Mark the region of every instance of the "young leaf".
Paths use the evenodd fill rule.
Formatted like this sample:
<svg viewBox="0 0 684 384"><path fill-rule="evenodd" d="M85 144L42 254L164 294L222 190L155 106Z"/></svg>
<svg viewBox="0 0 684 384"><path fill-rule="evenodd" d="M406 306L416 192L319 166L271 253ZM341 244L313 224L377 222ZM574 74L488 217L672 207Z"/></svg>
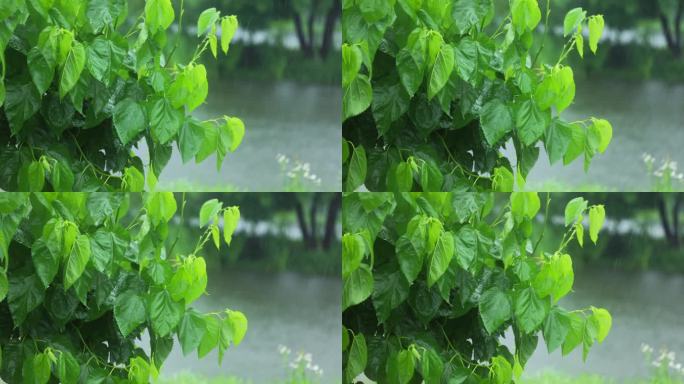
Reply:
<svg viewBox="0 0 684 384"><path fill-rule="evenodd" d="M151 33L154 34L160 30L166 30L172 23L175 17L175 13L170 0L147 0L145 6L145 23Z"/></svg>
<svg viewBox="0 0 684 384"><path fill-rule="evenodd" d="M237 17L233 15L225 17L221 20L221 47L224 54L227 54L229 49L230 44L239 26Z"/></svg>
<svg viewBox="0 0 684 384"><path fill-rule="evenodd" d="M216 9L212 7L203 11L200 15L198 20L197 29L197 36L199 37L203 35L214 26L218 21L220 14Z"/></svg>
<svg viewBox="0 0 684 384"><path fill-rule="evenodd" d="M229 207L224 211L223 233L225 243L229 245L231 244L232 236L238 225L240 217L240 212L238 207L232 206L234 207Z"/></svg>
<svg viewBox="0 0 684 384"><path fill-rule="evenodd" d="M227 320L232 330L233 343L237 346L241 343L247 331L248 327L248 321L244 314L238 311L228 310L227 313Z"/></svg>
<svg viewBox="0 0 684 384"><path fill-rule="evenodd" d="M605 207L602 205L598 205L596 206L592 206L589 211L590 227L590 237L593 243L596 244L598 239L598 235L603 225L605 218Z"/></svg>
<svg viewBox="0 0 684 384"><path fill-rule="evenodd" d="M582 23L586 17L586 12L580 7L570 10L566 15L564 21L564 37L565 37L573 33Z"/></svg>
<svg viewBox="0 0 684 384"><path fill-rule="evenodd" d="M199 221L200 228L202 228L208 224L212 219L216 222L218 219L218 214L221 209L223 204L216 199L212 199L205 202L202 206L200 210Z"/></svg>
<svg viewBox="0 0 684 384"><path fill-rule="evenodd" d="M598 43L602 36L604 28L604 19L602 15L596 15L589 18L588 24L589 28L589 42L590 48L595 55L598 48Z"/></svg>
<svg viewBox="0 0 684 384"><path fill-rule="evenodd" d="M82 44L75 40L72 45L63 68L59 88L59 92L60 98L64 98L67 93L72 90L77 83L85 66L86 56L85 50Z"/></svg>
<svg viewBox="0 0 684 384"><path fill-rule="evenodd" d="M67 259L65 268L64 285L64 289L66 290L72 286L82 275L90 259L91 252L89 236L85 235L78 235L71 249L71 251Z"/></svg>
<svg viewBox="0 0 684 384"><path fill-rule="evenodd" d="M433 253L430 259L430 262L428 274L428 287L432 287L442 276L446 271L454 254L454 236L449 232L442 232L437 242Z"/></svg>

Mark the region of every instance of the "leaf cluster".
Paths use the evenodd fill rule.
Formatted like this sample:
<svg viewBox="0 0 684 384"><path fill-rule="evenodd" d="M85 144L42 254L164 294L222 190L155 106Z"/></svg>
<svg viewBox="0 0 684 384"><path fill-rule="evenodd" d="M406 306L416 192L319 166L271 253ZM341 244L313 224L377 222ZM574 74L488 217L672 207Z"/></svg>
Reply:
<svg viewBox="0 0 684 384"><path fill-rule="evenodd" d="M585 360L593 343L603 341L611 327L611 315L604 309L593 307L580 310L566 310L557 302L571 292L574 280L572 260L565 250L571 240L584 244L584 217L588 215L591 241L596 242L605 216L604 206L589 206L586 200L578 198L568 204L565 213L567 232L557 250L548 252L539 248L544 231L534 231L541 202L536 193L517 192L510 195L504 205L496 210L494 195L481 193L353 193L343 196L343 356L344 382L353 383L361 373L377 383L488 383L507 384L520 378L526 363L537 347L541 333L550 354L560 347L564 356L581 346ZM513 348L503 343L504 337L514 339ZM545 221L549 216L547 199Z"/></svg>
<svg viewBox="0 0 684 384"><path fill-rule="evenodd" d="M563 64L569 53L575 51L584 56L584 30L589 29L589 45L594 54L603 31L603 16L589 16L580 8L570 11L565 21L565 31L568 41L555 64L538 63L546 35L540 40L536 31L543 20L538 0L510 0L506 15L495 18L493 0L348 0L343 2L343 154L345 191L354 191L362 185L372 191L424 191L487 190L510 191L523 188L528 174L538 160L542 143L552 164L562 160L566 165L583 156L586 170L595 155L606 150L612 138L612 127L608 121L594 118L572 122L563 119L562 114L576 98L573 68ZM512 144L516 154L514 160L501 155L504 147ZM546 9L544 34L554 27L548 24L550 9ZM499 23L497 27L490 26L494 20Z"/></svg>
<svg viewBox="0 0 684 384"><path fill-rule="evenodd" d="M189 63L179 63L173 59L181 37L173 41L169 30L178 13L178 34L184 33L183 8L174 9L171 0L148 0L138 19L128 19L128 0L19 0L1 2L0 11L0 159L4 165L0 178L0 188L13 191L69 191L73 190L142 191L146 184L151 190L169 160L175 143L185 163L194 158L199 163L215 153L219 169L227 154L236 150L243 138L246 127L237 117L226 117L201 122L190 114L207 99L208 85L206 69L198 60L209 49L216 58L218 51L218 31L222 51L226 53L239 24L235 16L220 17L220 13L213 8L203 12L198 21L198 35L202 39ZM131 151L141 140L146 141L150 162L146 164Z"/></svg>
<svg viewBox="0 0 684 384"><path fill-rule="evenodd" d="M228 244L239 219L238 207L223 208L221 203L211 200L202 209L200 219L207 227L192 254L179 256L173 252L174 243L167 248L170 221L176 217L178 206L173 193L144 194L141 209L132 211L131 198L139 196L120 193L0 193L0 279L0 378L9 383L45 384L49 382L76 383L147 383L156 378L176 339L185 355L196 350L200 358L217 349L220 362L226 349L241 342L247 330L247 319L241 312L229 310L204 314L189 306L205 292L207 284L206 263L200 251L218 229L220 213L224 216L223 237ZM144 333L149 336L149 352L142 348L139 341Z"/></svg>

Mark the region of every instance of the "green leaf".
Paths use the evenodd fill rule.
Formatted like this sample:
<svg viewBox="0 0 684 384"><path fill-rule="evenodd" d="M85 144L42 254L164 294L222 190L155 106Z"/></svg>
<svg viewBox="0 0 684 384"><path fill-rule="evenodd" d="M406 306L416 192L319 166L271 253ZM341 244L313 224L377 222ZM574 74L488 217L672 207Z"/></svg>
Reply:
<svg viewBox="0 0 684 384"><path fill-rule="evenodd" d="M218 21L220 14L216 9L212 7L203 11L200 15L198 20L197 29L197 36L199 37L207 33Z"/></svg>
<svg viewBox="0 0 684 384"><path fill-rule="evenodd" d="M510 197L511 205L511 210L514 216L520 221L525 218L530 219L534 218L540 209L540 200L538 194L535 192L513 192Z"/></svg>
<svg viewBox="0 0 684 384"><path fill-rule="evenodd" d="M409 36L406 46L399 51L396 60L397 71L399 75L401 83L410 97L414 96L420 87L423 81L427 67L426 61L427 43L426 35L422 29L415 29Z"/></svg>
<svg viewBox="0 0 684 384"><path fill-rule="evenodd" d="M562 159L567 151L571 141L573 129L575 129L573 125L554 119L545 135L544 143L549 159L551 165Z"/></svg>
<svg viewBox="0 0 684 384"><path fill-rule="evenodd" d="M499 99L494 99L483 106L480 116L481 129L488 144L493 147L496 144L503 140L506 135L514 129L514 124L511 109Z"/></svg>
<svg viewBox="0 0 684 384"><path fill-rule="evenodd" d="M539 298L533 288L529 287L517 293L515 300L515 315L517 322L523 332L529 334L533 333L543 322L547 315L549 308L549 304L548 300L544 300Z"/></svg>
<svg viewBox="0 0 684 384"><path fill-rule="evenodd" d="M421 166L420 171L420 182L422 190L428 192L437 192L441 191L444 181L444 177L438 168L433 163L425 161Z"/></svg>
<svg viewBox="0 0 684 384"><path fill-rule="evenodd" d="M103 37L96 37L93 41L86 49L87 59L86 66L91 75L96 79L106 84L109 84L112 73L112 64L113 59L112 44L110 41Z"/></svg>
<svg viewBox="0 0 684 384"><path fill-rule="evenodd" d="M454 69L455 60L454 53L454 48L448 44L443 44L432 68L430 72L428 85L428 100L430 100L442 90L447 83Z"/></svg>
<svg viewBox="0 0 684 384"><path fill-rule="evenodd" d="M159 30L166 30L172 23L175 17L174 10L170 0L148 0L145 5L145 23L152 34L154 34Z"/></svg>
<svg viewBox="0 0 684 384"><path fill-rule="evenodd" d="M125 191L130 192L140 192L144 191L145 185L145 178L143 174L137 168L133 167L126 167L123 173L122 186Z"/></svg>
<svg viewBox="0 0 684 384"><path fill-rule="evenodd" d="M57 367L56 372L57 376L62 383L77 383L80 376L81 371L79 363L70 352L66 351L60 351L59 356L57 362Z"/></svg>
<svg viewBox="0 0 684 384"><path fill-rule="evenodd" d="M224 210L223 223L223 234L225 243L230 246L232 240L232 236L234 232L237 228L240 218L240 214L239 207L233 206L234 207L229 207Z"/></svg>
<svg viewBox="0 0 684 384"><path fill-rule="evenodd" d="M345 278L351 273L359 267L365 255L365 244L363 239L359 234L343 234L342 241L342 277Z"/></svg>
<svg viewBox="0 0 684 384"><path fill-rule="evenodd" d="M568 11L564 19L564 37L574 33L586 18L586 12L580 7Z"/></svg>
<svg viewBox="0 0 684 384"><path fill-rule="evenodd" d="M115 319L118 327L122 335L126 337L138 327L146 321L146 305L144 299L135 292L130 290L119 295L116 300L113 310Z"/></svg>
<svg viewBox="0 0 684 384"><path fill-rule="evenodd" d="M567 227L576 222L581 218L584 212L587 208L588 203L585 199L581 197L577 197L568 202L565 208L565 226Z"/></svg>
<svg viewBox="0 0 684 384"><path fill-rule="evenodd" d="M589 28L589 42L590 48L595 55L598 48L598 44L602 36L605 24L604 19L602 15L596 15L589 18L588 24Z"/></svg>
<svg viewBox="0 0 684 384"><path fill-rule="evenodd" d="M469 270L477 255L478 245L478 236L477 231L472 227L467 225L460 228L454 235L454 245L456 261L457 261L460 267L467 271Z"/></svg>
<svg viewBox="0 0 684 384"><path fill-rule="evenodd" d="M564 341L569 331L570 323L571 319L566 311L558 307L554 307L549 312L549 314L544 323L543 334L547 347L548 353L551 353L557 349Z"/></svg>
<svg viewBox="0 0 684 384"><path fill-rule="evenodd" d="M597 328L597 339L599 343L602 343L609 333L612 326L612 318L609 312L603 308L599 308L591 307L592 313L591 320L596 324Z"/></svg>
<svg viewBox="0 0 684 384"><path fill-rule="evenodd" d="M184 307L183 303L175 302L167 290L160 290L150 296L148 307L149 316L152 328L158 336L163 337L171 333L180 322L184 312Z"/></svg>
<svg viewBox="0 0 684 384"><path fill-rule="evenodd" d="M518 134L521 140L526 146L533 146L545 132L551 123L551 111L541 111L537 106L533 100L525 100L517 106L516 115L516 126Z"/></svg>
<svg viewBox="0 0 684 384"><path fill-rule="evenodd" d="M64 280L64 289L66 290L72 286L82 275L90 259L91 251L89 237L86 235L78 235L74 243L66 262Z"/></svg>
<svg viewBox="0 0 684 384"><path fill-rule="evenodd" d="M385 80L375 84L373 90L373 98L372 111L377 127L379 135L383 135L389 131L392 123L396 121L409 110L409 106L411 101L409 95L401 84L396 82L396 78L389 77Z"/></svg>
<svg viewBox="0 0 684 384"><path fill-rule="evenodd" d="M366 153L364 147L360 146L355 147L350 161L347 178L345 185L345 191L354 191L364 184L366 178L367 166Z"/></svg>
<svg viewBox="0 0 684 384"><path fill-rule="evenodd" d="M51 183L54 191L61 192L71 192L74 184L74 175L68 165L61 162L57 161L54 166L51 173Z"/></svg>
<svg viewBox="0 0 684 384"><path fill-rule="evenodd" d="M397 166L395 173L396 185L397 192L410 192L412 189L414 181L413 178L413 171L411 165L405 162L400 162Z"/></svg>
<svg viewBox="0 0 684 384"><path fill-rule="evenodd" d="M345 376L347 381L351 382L365 370L368 360L368 353L365 338L362 333L359 333L354 335L354 336L350 350L346 367Z"/></svg>
<svg viewBox="0 0 684 384"><path fill-rule="evenodd" d="M373 96L373 92L369 78L365 75L358 75L348 86L343 89L343 114L344 120L362 113L370 107Z"/></svg>
<svg viewBox="0 0 684 384"><path fill-rule="evenodd" d="M205 323L204 319L200 314L193 310L189 310L184 315L177 330L179 343L180 342L183 354L186 355L193 350L198 348L205 332Z"/></svg>
<svg viewBox="0 0 684 384"><path fill-rule="evenodd" d="M127 4L122 0L93 0L88 3L88 7L86 13L88 21L94 32L97 33L101 31L105 26L116 26L117 21L127 9Z"/></svg>
<svg viewBox="0 0 684 384"><path fill-rule="evenodd" d="M405 235L399 238L396 244L396 253L401 270L409 283L413 283L415 281L423 267L424 256L422 252L418 252L414 245L408 237Z"/></svg>
<svg viewBox="0 0 684 384"><path fill-rule="evenodd" d="M511 300L507 294L497 287L492 287L483 293L480 299L479 306L479 311L486 330L490 334L494 333L503 323L510 319L512 312Z"/></svg>
<svg viewBox="0 0 684 384"><path fill-rule="evenodd" d="M242 312L230 310L227 313L227 321L230 326L232 330L233 342L235 346L239 345L243 339L247 331L248 327L248 321L245 315Z"/></svg>
<svg viewBox="0 0 684 384"><path fill-rule="evenodd" d="M46 244L44 238L40 238L35 241L31 248L31 252L34 266L37 274L45 287L47 289L52 282L58 271L62 255L53 253L50 248Z"/></svg>
<svg viewBox="0 0 684 384"><path fill-rule="evenodd" d="M514 189L515 178L512 172L508 168L504 167L496 167L494 171L492 178L492 189L497 192L512 192Z"/></svg>
<svg viewBox="0 0 684 384"><path fill-rule="evenodd" d="M186 304L190 304L198 298L205 292L207 283L206 264L205 260L201 257L197 257L191 256L185 260L173 276L167 288L173 300L178 301L184 300Z"/></svg>
<svg viewBox="0 0 684 384"><path fill-rule="evenodd" d="M10 310L15 326L20 326L24 321L29 313L43 303L45 295L45 289L40 279L37 275L24 276L20 275L11 275L9 278L9 287L7 297Z"/></svg>
<svg viewBox="0 0 684 384"><path fill-rule="evenodd" d="M27 62L30 75L39 93L44 94L50 86L54 77L55 67L50 65L50 64L37 47L33 47L29 52L27 56Z"/></svg>
<svg viewBox="0 0 684 384"><path fill-rule="evenodd" d="M78 41L74 41L65 62L62 72L59 89L60 98L64 98L67 93L72 90L77 83L85 66L86 56L85 50L82 44Z"/></svg>
<svg viewBox="0 0 684 384"><path fill-rule="evenodd" d="M491 20L494 14L494 4L492 0L455 0L452 9L452 17L457 28L461 34L464 34L472 28L476 28L485 27Z"/></svg>
<svg viewBox="0 0 684 384"><path fill-rule="evenodd" d="M28 120L40 109L41 103L41 97L34 84L21 82L17 83L8 81L6 85L6 93L4 103L4 111L9 122L12 133L16 134L23 128L24 122Z"/></svg>
<svg viewBox="0 0 684 384"><path fill-rule="evenodd" d="M605 207L602 205L598 205L596 206L592 206L589 211L590 227L590 237L593 243L596 244L598 239L598 235L600 231L603 226L605 218Z"/></svg>
<svg viewBox="0 0 684 384"><path fill-rule="evenodd" d="M216 199L212 199L205 202L202 206L200 210L199 223L201 229L208 224L210 220L218 221L218 214L221 209L223 204Z"/></svg>
<svg viewBox="0 0 684 384"><path fill-rule="evenodd" d="M153 139L160 144L166 144L174 138L177 137L184 122L184 113L171 105L167 99L163 98L159 98L151 104L149 110L151 133Z"/></svg>
<svg viewBox="0 0 684 384"><path fill-rule="evenodd" d="M342 44L342 80L343 88L349 85L357 76L361 68L362 62L362 53L360 48L356 45Z"/></svg>
<svg viewBox="0 0 684 384"><path fill-rule="evenodd" d="M230 133L231 138L230 143L230 151L233 152L239 147L244 137L245 133L245 126L243 122L239 118L231 117L226 119L226 126Z"/></svg>
<svg viewBox="0 0 684 384"><path fill-rule="evenodd" d="M205 123L199 122L191 118L185 119L185 121L181 129L178 143L178 148L181 154L182 160L184 164L197 155L201 147L204 135L204 131L212 127L206 128Z"/></svg>
<svg viewBox="0 0 684 384"><path fill-rule="evenodd" d="M496 356L492 358L491 367L491 374L493 379L492 383L497 384L507 384L511 383L513 375L513 369L509 361L505 357L501 356Z"/></svg>
<svg viewBox="0 0 684 384"><path fill-rule="evenodd" d="M586 323L586 319L581 315L577 313L572 312L568 314L568 332L562 345L562 352L563 356L567 355L579 345L583 343L585 335Z"/></svg>
<svg viewBox="0 0 684 384"><path fill-rule="evenodd" d="M372 295L374 283L373 276L369 267L362 263L360 266L344 278L343 303L343 310L351 306L356 305L364 301Z"/></svg>
<svg viewBox="0 0 684 384"><path fill-rule="evenodd" d="M541 11L539 7L538 0L512 0L511 4L512 22L518 34L522 34L525 32L534 30L541 20Z"/></svg>
<svg viewBox="0 0 684 384"><path fill-rule="evenodd" d="M409 284L401 271L394 266L386 266L388 267L373 272L374 277L372 299L376 312L379 323L384 323L389 316L391 311L402 303L408 298L409 290Z"/></svg>
<svg viewBox="0 0 684 384"><path fill-rule="evenodd" d="M422 356L421 363L421 373L423 380L425 384L440 384L442 375L444 370L444 364L440 357L434 350L430 349L425 349Z"/></svg>
<svg viewBox="0 0 684 384"><path fill-rule="evenodd" d="M39 353L24 360L22 371L24 378L24 383L37 384L47 384L50 378L51 370L51 365L49 356L45 353Z"/></svg>
<svg viewBox="0 0 684 384"><path fill-rule="evenodd" d="M169 222L174 215L177 209L176 201L172 192L160 192L158 193L151 193L147 202L146 203L147 212L152 224L157 225L161 223Z"/></svg>
<svg viewBox="0 0 684 384"><path fill-rule="evenodd" d="M596 148L600 153L604 153L608 147L612 139L613 131L612 125L607 120L601 119L592 119L592 124L589 129L593 132L595 132L599 139L599 142Z"/></svg>
<svg viewBox="0 0 684 384"><path fill-rule="evenodd" d="M142 106L135 100L131 98L127 98L116 104L113 114L113 121L117 134L123 145L127 145L144 132L145 132L147 125L146 113Z"/></svg>
<svg viewBox="0 0 684 384"><path fill-rule="evenodd" d="M45 182L45 169L42 163L38 161L33 161L27 165L26 164L20 169L18 177L18 186L20 191L38 192L43 190Z"/></svg>
<svg viewBox="0 0 684 384"><path fill-rule="evenodd" d="M0 302L2 302L7 296L7 295L9 288L9 282L6 274L4 270L0 270Z"/></svg>
<svg viewBox="0 0 684 384"><path fill-rule="evenodd" d="M221 47L224 54L227 54L231 42L239 26L237 17L233 15L222 18L221 24Z"/></svg>
<svg viewBox="0 0 684 384"><path fill-rule="evenodd" d="M91 245L91 258L93 265L98 272L108 273L111 269L112 263L116 254L123 255L123 247L115 238L114 234L106 230L101 228L94 233L90 239Z"/></svg>
<svg viewBox="0 0 684 384"><path fill-rule="evenodd" d="M552 258L543 264L539 272L535 277L532 283L534 289L541 299L551 295L556 302L569 293L572 288L574 281L574 273L572 265L572 260L568 254L555 254Z"/></svg>
<svg viewBox="0 0 684 384"><path fill-rule="evenodd" d="M448 268L451 261L454 255L454 238L452 233L446 231L441 233L440 237L436 244L434 251L430 259L428 274L428 287L432 287L444 274Z"/></svg>
<svg viewBox="0 0 684 384"><path fill-rule="evenodd" d="M401 350L392 360L393 365L388 362L388 375L391 382L401 384L408 384L414 376L415 364L413 353L408 350Z"/></svg>

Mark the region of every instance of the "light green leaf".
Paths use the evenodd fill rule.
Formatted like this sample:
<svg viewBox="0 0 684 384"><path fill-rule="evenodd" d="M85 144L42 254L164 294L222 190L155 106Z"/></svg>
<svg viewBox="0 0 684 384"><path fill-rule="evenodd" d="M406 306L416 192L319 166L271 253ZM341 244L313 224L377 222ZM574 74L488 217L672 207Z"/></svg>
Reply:
<svg viewBox="0 0 684 384"><path fill-rule="evenodd" d="M365 75L358 75L348 86L344 88L343 103L343 114L344 120L359 115L370 107L373 97L373 93L369 78Z"/></svg>
<svg viewBox="0 0 684 384"><path fill-rule="evenodd" d="M535 192L513 192L510 197L511 205L511 210L514 216L519 220L526 218L531 219L535 217L540 208L540 200L538 194Z"/></svg>
<svg viewBox="0 0 684 384"><path fill-rule="evenodd" d="M602 205L598 205L596 206L592 206L589 211L590 227L590 237L592 241L595 245L598 239L598 235L600 231L603 226L605 218L605 207Z"/></svg>
<svg viewBox="0 0 684 384"><path fill-rule="evenodd" d="M507 384L511 383L513 375L513 369L509 361L505 357L501 356L496 356L492 358L491 367L491 375L493 380L492 383L497 384Z"/></svg>
<svg viewBox="0 0 684 384"><path fill-rule="evenodd" d="M512 0L511 4L512 22L518 34L522 34L526 31L530 31L534 30L541 20L541 11L539 7L538 0Z"/></svg>
<svg viewBox="0 0 684 384"><path fill-rule="evenodd" d="M430 259L428 274L428 287L432 287L444 274L448 268L451 261L454 255L454 238L452 233L446 231L441 233L440 237L436 244L434 251Z"/></svg>
<svg viewBox="0 0 684 384"><path fill-rule="evenodd" d="M604 19L602 15L596 15L589 18L588 24L589 28L589 42L590 48L595 55L598 48L598 44L602 36L605 24Z"/></svg>
<svg viewBox="0 0 684 384"><path fill-rule="evenodd" d="M232 330L233 342L235 346L239 345L243 339L248 329L248 321L245 315L241 311L227 310L227 320Z"/></svg>
<svg viewBox="0 0 684 384"><path fill-rule="evenodd" d="M443 44L437 56L434 64L430 72L428 85L428 100L430 100L442 90L447 83L454 69L454 64L455 60L454 53L454 48L448 44Z"/></svg>
<svg viewBox="0 0 684 384"><path fill-rule="evenodd" d="M223 233L225 243L230 246L233 234L237 227L240 219L240 214L239 207L234 206L232 207L228 207L224 212Z"/></svg>
<svg viewBox="0 0 684 384"><path fill-rule="evenodd" d="M172 23L175 17L175 13L172 5L171 0L148 0L145 5L145 22L150 32L154 34L159 30L166 30Z"/></svg>
<svg viewBox="0 0 684 384"><path fill-rule="evenodd" d="M580 7L568 11L564 19L564 35L565 37L573 33L582 23L586 17L586 12Z"/></svg>
<svg viewBox="0 0 684 384"><path fill-rule="evenodd" d="M216 9L212 7L203 11L200 15L198 20L197 29L197 36L199 37L203 35L209 31L218 21L220 14Z"/></svg>
<svg viewBox="0 0 684 384"><path fill-rule="evenodd" d="M569 226L574 223L581 218L583 214L587 207L588 203L585 199L581 197L577 197L568 202L565 208L565 227Z"/></svg>
<svg viewBox="0 0 684 384"><path fill-rule="evenodd" d="M205 202L202 206L200 210L199 221L200 228L202 228L208 224L212 219L216 222L218 219L218 214L221 209L223 204L216 199L212 199Z"/></svg>
<svg viewBox="0 0 684 384"><path fill-rule="evenodd" d="M59 89L60 98L63 98L68 92L72 90L77 83L85 66L86 56L85 50L82 44L78 41L74 41L65 62L62 72Z"/></svg>
<svg viewBox="0 0 684 384"><path fill-rule="evenodd" d="M373 276L368 266L362 263L359 267L352 272L344 279L343 302L343 310L351 306L356 305L366 300L372 294L374 285Z"/></svg>
<svg viewBox="0 0 684 384"><path fill-rule="evenodd" d="M64 285L64 289L66 290L72 286L82 275L90 259L91 251L89 237L86 235L78 235L71 249L71 251L67 259L65 268Z"/></svg>
<svg viewBox="0 0 684 384"><path fill-rule="evenodd" d="M609 333L612 326L612 318L609 312L603 308L599 308L591 307L592 313L591 319L597 327L597 339L599 343L602 343Z"/></svg>
<svg viewBox="0 0 684 384"><path fill-rule="evenodd" d="M232 15L223 18L221 22L221 47L224 54L227 54L231 42L239 26L238 20L236 16Z"/></svg>

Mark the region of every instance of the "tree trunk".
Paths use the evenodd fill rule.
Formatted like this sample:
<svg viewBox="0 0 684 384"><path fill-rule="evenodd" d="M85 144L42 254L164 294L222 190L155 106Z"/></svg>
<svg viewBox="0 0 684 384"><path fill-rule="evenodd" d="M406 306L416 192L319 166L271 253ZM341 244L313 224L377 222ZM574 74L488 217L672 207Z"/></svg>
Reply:
<svg viewBox="0 0 684 384"><path fill-rule="evenodd" d="M308 44L311 49L310 55L313 55L316 45L315 40L315 19L318 9L319 4L319 0L311 0L311 6L309 14L308 23Z"/></svg>
<svg viewBox="0 0 684 384"><path fill-rule="evenodd" d="M313 48L309 44L305 35L304 28L302 22L301 16L297 12L293 12L293 19L295 26L296 33L300 46L301 51L303 52L305 56L310 57L313 53Z"/></svg>
<svg viewBox="0 0 684 384"><path fill-rule="evenodd" d="M334 33L336 24L341 15L341 0L334 0L333 3L326 16L324 29L323 34L323 38L320 53L321 58L325 59L330 52L333 44Z"/></svg>
<svg viewBox="0 0 684 384"><path fill-rule="evenodd" d="M326 221L325 228L325 232L322 245L323 249L327 251L331 248L335 235L336 228L337 216L341 207L341 193L335 193L329 204L328 208Z"/></svg>
<svg viewBox="0 0 684 384"><path fill-rule="evenodd" d="M661 221L661 225L664 231L666 239L669 245L674 246L675 242L673 236L673 232L669 222L667 209L665 199L665 197L661 195L657 200L659 216Z"/></svg>
<svg viewBox="0 0 684 384"><path fill-rule="evenodd" d="M659 12L659 18L668 49L677 58L681 56L681 30L680 25L681 21L682 5L683 0L678 1L677 11L674 20L674 25L672 30L670 27L670 22L665 11L661 9Z"/></svg>
<svg viewBox="0 0 684 384"><path fill-rule="evenodd" d="M320 193L315 193L312 199L311 206L310 214L311 242L309 245L309 249L315 249L318 245L318 238L317 219L318 207L321 195Z"/></svg>
<svg viewBox="0 0 684 384"><path fill-rule="evenodd" d="M300 229L304 243L307 247L310 242L310 237L311 237L306 221L304 210L302 206L301 202L297 201L295 204L295 208L297 219Z"/></svg>
<svg viewBox="0 0 684 384"><path fill-rule="evenodd" d="M679 231L679 216L681 208L682 202L683 204L682 194L677 193L675 197L675 201L672 213L673 229L674 245L679 248L680 244L681 239Z"/></svg>

